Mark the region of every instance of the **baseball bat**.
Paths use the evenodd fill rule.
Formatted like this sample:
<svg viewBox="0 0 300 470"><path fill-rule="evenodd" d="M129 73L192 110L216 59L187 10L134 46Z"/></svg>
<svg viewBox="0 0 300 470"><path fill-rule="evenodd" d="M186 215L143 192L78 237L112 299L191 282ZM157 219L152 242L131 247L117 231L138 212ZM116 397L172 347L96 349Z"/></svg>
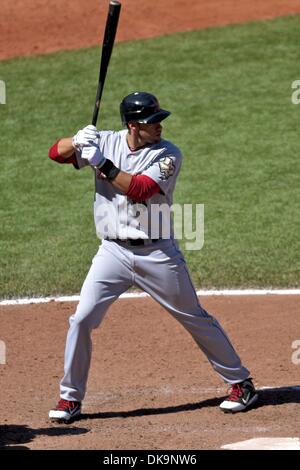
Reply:
<svg viewBox="0 0 300 470"><path fill-rule="evenodd" d="M99 74L97 91L96 96L94 109L92 119L92 123L95 127L96 125L100 108L101 99L105 81L108 67L114 43L117 29L120 11L121 7L121 3L116 0L111 0L109 4L108 15L107 17L105 30L102 45L102 49Z"/></svg>

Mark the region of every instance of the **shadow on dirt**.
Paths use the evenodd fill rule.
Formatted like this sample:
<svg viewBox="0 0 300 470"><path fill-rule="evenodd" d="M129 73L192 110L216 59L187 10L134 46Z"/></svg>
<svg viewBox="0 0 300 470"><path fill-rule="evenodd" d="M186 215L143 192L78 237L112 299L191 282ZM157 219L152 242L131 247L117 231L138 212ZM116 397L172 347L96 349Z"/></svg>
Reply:
<svg viewBox="0 0 300 470"><path fill-rule="evenodd" d="M87 414L82 414L80 419L100 419L119 418L117 417L123 418L138 417L152 415L174 413L197 410L208 407L217 407L224 398L214 398L195 403L190 403L181 405L165 407L155 408L144 408L128 411L104 412L95 413Z"/></svg>
<svg viewBox="0 0 300 470"><path fill-rule="evenodd" d="M162 414L176 413L197 410L204 408L214 407L218 407L222 401L227 397L225 396L221 397L208 399L195 403L191 403L174 406L155 408L144 408L127 411L101 412L98 413L82 414L79 420L88 419L99 419L122 418L140 417L142 416ZM258 390L259 398L255 405L248 410L259 408L265 406L277 406L289 403L300 403L300 386L293 386L291 387L282 387Z"/></svg>
<svg viewBox="0 0 300 470"><path fill-rule="evenodd" d="M300 386L298 385L296 386L290 386L274 388L259 389L258 391L259 395L259 399L255 407L256 408L267 406L279 406L285 404L291 403L300 404Z"/></svg>
<svg viewBox="0 0 300 470"><path fill-rule="evenodd" d="M25 425L0 425L0 450L30 450L29 448L19 444L24 444L32 442L37 436L53 436L76 435L83 434L89 432L89 430L84 428L57 427L33 429Z"/></svg>

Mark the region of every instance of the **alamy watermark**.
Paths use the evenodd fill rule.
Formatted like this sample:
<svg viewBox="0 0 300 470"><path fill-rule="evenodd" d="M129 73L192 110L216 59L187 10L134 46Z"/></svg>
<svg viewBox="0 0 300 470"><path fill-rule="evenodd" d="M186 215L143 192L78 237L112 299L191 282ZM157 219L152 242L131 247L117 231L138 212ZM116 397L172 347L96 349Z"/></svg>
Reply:
<svg viewBox="0 0 300 470"><path fill-rule="evenodd" d="M292 82L291 88L295 90L292 94L291 99L292 103L296 105L300 104L300 80L296 80Z"/></svg>
<svg viewBox="0 0 300 470"><path fill-rule="evenodd" d="M6 86L4 81L2 80L0 80L0 105L5 105L6 103Z"/></svg>
<svg viewBox="0 0 300 470"><path fill-rule="evenodd" d="M292 354L291 360L294 365L299 365L300 363L300 340L294 340L291 346L293 350L294 348L295 350Z"/></svg>
<svg viewBox="0 0 300 470"><path fill-rule="evenodd" d="M174 236L178 240L184 240L186 250L201 250L204 244L204 204L176 204L170 205L165 203L161 204L151 204L133 203L123 197L121 201L111 201L108 203L96 201L95 220L97 234L102 238L135 239L139 238L152 239L168 239Z"/></svg>
<svg viewBox="0 0 300 470"><path fill-rule="evenodd" d="M2 365L6 364L6 345L4 341L0 340L0 365Z"/></svg>

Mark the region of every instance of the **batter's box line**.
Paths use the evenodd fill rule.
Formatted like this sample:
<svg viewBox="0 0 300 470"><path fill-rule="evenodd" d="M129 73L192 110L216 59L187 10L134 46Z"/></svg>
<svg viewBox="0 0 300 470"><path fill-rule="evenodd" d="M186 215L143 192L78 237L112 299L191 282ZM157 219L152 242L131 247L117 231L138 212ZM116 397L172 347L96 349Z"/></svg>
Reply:
<svg viewBox="0 0 300 470"><path fill-rule="evenodd" d="M6 345L4 341L2 340L0 340L0 365L5 365L6 363Z"/></svg>
<svg viewBox="0 0 300 470"><path fill-rule="evenodd" d="M282 386L278 385L276 386L268 386L256 387L256 390L259 391L270 390L274 390L274 391L278 390L279 387L281 391L289 391L293 392L294 391L299 391L300 393L300 386Z"/></svg>

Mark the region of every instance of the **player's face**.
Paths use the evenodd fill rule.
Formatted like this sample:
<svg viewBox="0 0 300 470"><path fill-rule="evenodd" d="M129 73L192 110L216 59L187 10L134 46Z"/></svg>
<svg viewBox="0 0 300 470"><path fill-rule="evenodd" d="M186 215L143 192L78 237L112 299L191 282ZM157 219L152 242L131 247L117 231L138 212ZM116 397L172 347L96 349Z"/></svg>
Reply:
<svg viewBox="0 0 300 470"><path fill-rule="evenodd" d="M158 143L161 139L162 127L160 122L152 124L144 124L140 123L139 126L139 137L141 141L145 144L151 144Z"/></svg>

